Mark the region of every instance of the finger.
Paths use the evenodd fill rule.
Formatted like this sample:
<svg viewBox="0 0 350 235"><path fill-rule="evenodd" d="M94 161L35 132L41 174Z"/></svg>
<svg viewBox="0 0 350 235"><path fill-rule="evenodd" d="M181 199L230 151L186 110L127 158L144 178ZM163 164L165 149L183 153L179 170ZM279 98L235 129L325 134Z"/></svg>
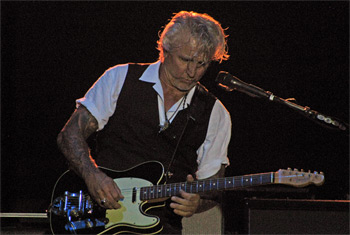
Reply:
<svg viewBox="0 0 350 235"><path fill-rule="evenodd" d="M195 208L192 206L188 206L180 204L175 203L171 203L170 206L173 210L174 208L174 211L178 211L179 213L181 210L182 213L193 212Z"/></svg>
<svg viewBox="0 0 350 235"><path fill-rule="evenodd" d="M196 207L192 206L187 206L175 203L171 203L170 206L173 210L175 214L185 217L189 217L193 215L195 213L196 209Z"/></svg>
<svg viewBox="0 0 350 235"><path fill-rule="evenodd" d="M194 213L195 212L184 211L176 209L174 209L174 213L180 216L185 217L191 217Z"/></svg>
<svg viewBox="0 0 350 235"><path fill-rule="evenodd" d="M173 203L173 208L177 208L176 204L181 206L197 208L199 204L200 198L201 197L197 194L193 194L187 193L183 191L180 191L181 197L178 197L174 196L171 198L173 202L177 202L175 203ZM180 208L179 206L178 208Z"/></svg>
<svg viewBox="0 0 350 235"><path fill-rule="evenodd" d="M119 209L121 208L121 204L120 206L119 201L117 201L113 198L111 197L113 196L107 196L107 200L105 204L104 202L104 207L108 209Z"/></svg>
<svg viewBox="0 0 350 235"><path fill-rule="evenodd" d="M190 174L188 174L187 177L187 182L193 182L194 180L193 176Z"/></svg>
<svg viewBox="0 0 350 235"><path fill-rule="evenodd" d="M100 206L105 208L108 209L118 209L122 206L111 196L112 195L107 193L103 195L105 196L99 196L100 199L97 200L97 202Z"/></svg>
<svg viewBox="0 0 350 235"><path fill-rule="evenodd" d="M181 197L179 197L175 196L171 197L171 200L179 204L187 206L192 206L192 205L196 206L199 205L200 197L200 195L199 194L195 194L187 193L181 190L180 193Z"/></svg>
<svg viewBox="0 0 350 235"><path fill-rule="evenodd" d="M118 187L116 183L114 183L113 186L113 188L111 192L113 198L117 201L124 199L124 196L123 196L121 191L119 187Z"/></svg>
<svg viewBox="0 0 350 235"><path fill-rule="evenodd" d="M180 194L182 198L190 201L196 201L198 200L199 202L200 196L199 194L188 193L182 190L180 190Z"/></svg>

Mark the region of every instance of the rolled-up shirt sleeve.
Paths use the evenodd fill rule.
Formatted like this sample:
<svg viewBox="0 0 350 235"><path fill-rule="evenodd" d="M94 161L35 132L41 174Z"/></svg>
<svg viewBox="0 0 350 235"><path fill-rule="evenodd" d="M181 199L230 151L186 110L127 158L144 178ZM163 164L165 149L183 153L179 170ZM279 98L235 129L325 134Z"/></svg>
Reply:
<svg viewBox="0 0 350 235"><path fill-rule="evenodd" d="M214 105L210 119L207 133L206 138L204 142L197 151L198 156L197 160L198 164L198 169L196 175L198 179L204 179L212 176L216 174L220 169L222 164L229 165L228 152L228 146L230 141L231 135L231 128L232 126L230 114L227 110L218 99Z"/></svg>
<svg viewBox="0 0 350 235"><path fill-rule="evenodd" d="M125 80L126 74L128 69L128 65L126 64L124 65L119 65L111 68L105 71L103 75L98 79L82 98L76 100L76 107L79 107L81 105L85 106L88 110L96 119L98 123L98 131L103 129L107 123L109 119L113 114L115 110L117 101L121 90Z"/></svg>

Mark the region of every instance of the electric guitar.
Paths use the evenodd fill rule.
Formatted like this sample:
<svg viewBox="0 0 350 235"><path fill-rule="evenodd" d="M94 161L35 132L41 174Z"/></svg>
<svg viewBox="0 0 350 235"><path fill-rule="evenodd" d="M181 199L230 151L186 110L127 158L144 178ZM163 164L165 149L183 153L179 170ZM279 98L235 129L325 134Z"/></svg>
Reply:
<svg viewBox="0 0 350 235"><path fill-rule="evenodd" d="M149 161L124 171L117 171L101 167L99 168L116 182L124 196L123 200L118 203L122 204L120 209L105 209L99 206L90 196L83 180L74 174L73 171L67 171L60 176L55 185L52 194L51 203L48 213L52 233L55 234L69 233L74 234L85 234L89 233L98 234L113 234L128 233L155 234L161 232L162 226L159 217L146 213L151 209L157 207L164 206L164 201L172 196L180 194L180 190L190 193L203 193L215 190L225 190L262 185L273 184L283 184L298 187L304 187L311 184L322 185L324 181L324 177L323 173L299 171L295 169L280 170L272 172L230 177L169 184L163 184L162 181L164 177L164 167L160 162L154 161ZM144 179L148 174L149 178Z"/></svg>

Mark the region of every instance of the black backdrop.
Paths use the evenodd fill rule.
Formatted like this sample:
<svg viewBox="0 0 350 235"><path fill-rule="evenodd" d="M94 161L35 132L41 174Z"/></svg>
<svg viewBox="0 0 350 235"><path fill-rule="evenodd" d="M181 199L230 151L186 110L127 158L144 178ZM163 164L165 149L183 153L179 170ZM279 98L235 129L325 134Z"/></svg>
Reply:
<svg viewBox="0 0 350 235"><path fill-rule="evenodd" d="M44 212L49 203L51 190L56 179L65 169L64 161L56 146L56 136L75 108L75 99L80 98L106 69L118 63L135 62L154 62L158 56L156 45L159 31L175 11L188 10L208 13L222 23L223 27L227 28L230 60L210 67L203 82L224 104L231 113L233 125L232 138L229 150L231 165L227 170L227 175L237 175L271 171L288 167L325 172L326 184L316 189L316 199L348 199L349 181L349 159L347 135L327 130L305 118L289 108L264 100L256 99L237 92L227 93L218 88L213 80L220 70L228 71L247 83L251 83L270 91L283 98L295 97L299 105L309 106L314 110L348 121L349 111L349 2L343 1L281 2L277 1L265 2L81 2L7 2L1 1L1 202L2 212Z"/></svg>

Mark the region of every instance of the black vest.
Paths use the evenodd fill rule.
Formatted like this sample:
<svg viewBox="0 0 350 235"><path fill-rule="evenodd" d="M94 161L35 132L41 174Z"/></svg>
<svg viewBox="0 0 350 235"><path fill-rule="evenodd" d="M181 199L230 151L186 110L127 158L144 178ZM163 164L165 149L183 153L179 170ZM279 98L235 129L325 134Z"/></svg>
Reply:
<svg viewBox="0 0 350 235"><path fill-rule="evenodd" d="M106 167L117 170L124 170L146 161L152 160L156 160L162 163L167 171L168 166L182 132L184 133L176 153L175 161L172 164L170 170L174 175L167 183L186 181L186 174L194 174L198 168L196 151L204 141L206 136L211 112L216 98L207 91L199 82L189 107L179 112L166 130L160 132L157 92L153 88L153 83L144 82L139 80L148 65L130 64L126 79L117 102L116 109L104 129L99 132L97 136L97 156L94 155L97 165Z"/></svg>

